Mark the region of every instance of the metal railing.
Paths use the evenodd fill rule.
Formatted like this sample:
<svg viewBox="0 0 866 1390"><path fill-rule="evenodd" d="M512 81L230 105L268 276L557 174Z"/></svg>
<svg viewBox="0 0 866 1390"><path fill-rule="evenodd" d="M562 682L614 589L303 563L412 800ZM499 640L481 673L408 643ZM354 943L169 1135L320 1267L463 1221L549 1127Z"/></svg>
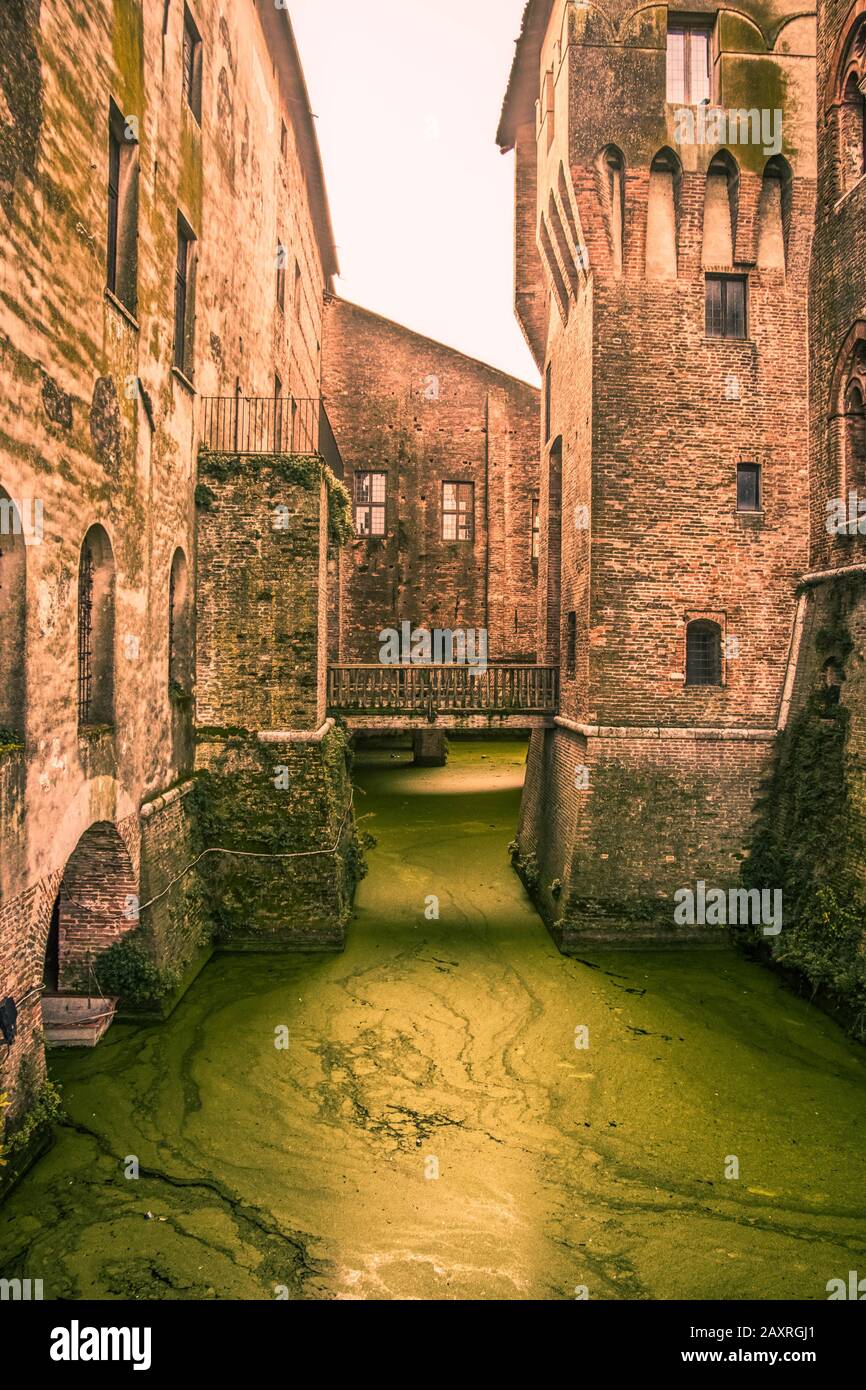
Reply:
<svg viewBox="0 0 866 1390"><path fill-rule="evenodd" d="M210 452L236 454L284 454L319 455L339 479L343 477L343 463L322 398L298 398L290 396L252 397L235 395L228 397L206 397L202 399L202 446Z"/></svg>
<svg viewBox="0 0 866 1390"><path fill-rule="evenodd" d="M382 714L489 713L546 715L556 712L558 693L558 668L549 666L490 664L483 668L466 665L442 665L436 666L359 664L330 666L328 672L328 705L331 712L345 714Z"/></svg>

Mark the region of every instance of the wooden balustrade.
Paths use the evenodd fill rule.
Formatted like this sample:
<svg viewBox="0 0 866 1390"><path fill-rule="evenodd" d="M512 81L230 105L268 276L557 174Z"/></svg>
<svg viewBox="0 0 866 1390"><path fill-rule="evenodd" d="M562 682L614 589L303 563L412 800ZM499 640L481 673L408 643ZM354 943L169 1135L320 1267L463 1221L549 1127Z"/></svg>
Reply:
<svg viewBox="0 0 866 1390"><path fill-rule="evenodd" d="M558 691L558 668L549 666L490 664L484 667L465 665L400 665L358 664L330 666L328 674L328 706L333 713L390 715L447 714L550 714L556 711Z"/></svg>

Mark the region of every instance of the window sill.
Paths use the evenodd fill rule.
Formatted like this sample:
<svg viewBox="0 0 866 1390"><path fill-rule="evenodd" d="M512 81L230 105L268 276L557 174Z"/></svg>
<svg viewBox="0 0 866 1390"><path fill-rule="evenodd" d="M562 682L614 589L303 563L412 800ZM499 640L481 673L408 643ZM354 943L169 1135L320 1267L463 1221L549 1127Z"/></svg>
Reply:
<svg viewBox="0 0 866 1390"><path fill-rule="evenodd" d="M736 518L742 520L753 520L759 522L763 522L765 514L763 509L744 509L736 508L734 514Z"/></svg>
<svg viewBox="0 0 866 1390"><path fill-rule="evenodd" d="M196 388L190 379L174 364L172 367L172 374L188 393L193 396L197 395Z"/></svg>
<svg viewBox="0 0 866 1390"><path fill-rule="evenodd" d="M92 744L113 737L115 733L115 726L111 724L90 724L88 725L79 725L77 731L79 740Z"/></svg>
<svg viewBox="0 0 866 1390"><path fill-rule="evenodd" d="M140 325L138 320L132 312L118 297L111 289L106 286L104 296L106 300L136 332L140 332Z"/></svg>
<svg viewBox="0 0 866 1390"><path fill-rule="evenodd" d="M740 338L717 336L710 336L704 335L700 341L704 344L716 346L721 345L732 345L742 347L748 347L754 350L758 349L755 340L748 337Z"/></svg>

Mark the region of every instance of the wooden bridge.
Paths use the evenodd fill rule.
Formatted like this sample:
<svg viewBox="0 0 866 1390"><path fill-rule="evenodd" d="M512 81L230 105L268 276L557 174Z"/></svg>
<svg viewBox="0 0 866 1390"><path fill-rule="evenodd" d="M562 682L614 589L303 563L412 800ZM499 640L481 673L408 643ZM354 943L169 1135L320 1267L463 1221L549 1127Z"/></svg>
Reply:
<svg viewBox="0 0 866 1390"><path fill-rule="evenodd" d="M493 663L481 667L466 664L409 665L353 664L328 667L328 707L331 714L341 716L351 728L387 731L420 728L434 723L439 728L540 727L551 722L558 705L558 667Z"/></svg>

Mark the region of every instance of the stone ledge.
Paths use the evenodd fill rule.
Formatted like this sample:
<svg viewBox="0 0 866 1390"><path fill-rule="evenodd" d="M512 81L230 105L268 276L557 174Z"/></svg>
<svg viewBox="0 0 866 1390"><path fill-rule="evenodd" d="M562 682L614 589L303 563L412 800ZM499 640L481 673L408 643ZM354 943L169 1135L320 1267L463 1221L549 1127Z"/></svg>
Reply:
<svg viewBox="0 0 866 1390"><path fill-rule="evenodd" d="M586 738L661 740L666 739L688 741L739 741L750 742L773 741L778 733L775 728L763 729L737 728L641 726L597 726L581 724L562 716L555 716L554 725Z"/></svg>
<svg viewBox="0 0 866 1390"><path fill-rule="evenodd" d="M139 814L142 819L148 819L152 816L177 800L188 795L193 788L195 782L190 778L189 780L175 787L171 788L151 801L142 805Z"/></svg>
<svg viewBox="0 0 866 1390"><path fill-rule="evenodd" d="M265 744L316 744L322 742L335 727L335 722L334 718L328 718L319 729L311 731L298 731L294 730L282 731L260 731L256 736L259 742Z"/></svg>

